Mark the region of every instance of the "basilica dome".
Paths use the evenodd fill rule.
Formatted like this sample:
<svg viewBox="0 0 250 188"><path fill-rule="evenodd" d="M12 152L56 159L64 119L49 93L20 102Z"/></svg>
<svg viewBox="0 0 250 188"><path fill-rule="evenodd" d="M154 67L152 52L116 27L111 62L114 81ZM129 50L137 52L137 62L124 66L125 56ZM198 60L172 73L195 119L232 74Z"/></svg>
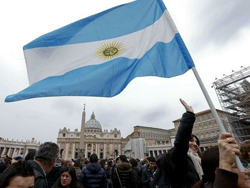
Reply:
<svg viewBox="0 0 250 188"><path fill-rule="evenodd" d="M85 125L85 129L102 129L101 125L95 118L95 116L94 111L91 116L91 119L87 121Z"/></svg>

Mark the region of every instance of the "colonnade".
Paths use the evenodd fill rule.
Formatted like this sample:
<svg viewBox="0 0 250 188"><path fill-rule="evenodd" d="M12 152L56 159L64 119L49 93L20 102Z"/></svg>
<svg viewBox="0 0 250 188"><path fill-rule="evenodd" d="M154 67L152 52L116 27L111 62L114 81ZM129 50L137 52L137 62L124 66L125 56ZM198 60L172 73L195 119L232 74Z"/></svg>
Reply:
<svg viewBox="0 0 250 188"><path fill-rule="evenodd" d="M119 143L117 143L116 148L114 143L108 143L90 142L85 142L84 155L85 158L89 158L91 154L97 154L98 158L104 158L102 159L109 158L114 158L118 155L122 154L121 149L121 144ZM63 143L59 143L60 150L63 149L62 158L66 159L69 158L77 158L76 156L79 150L79 149L75 147L76 143L65 143L65 144L64 148L61 148L60 145Z"/></svg>
<svg viewBox="0 0 250 188"><path fill-rule="evenodd" d="M0 155L1 157L5 155L7 155L9 157L13 158L17 156L21 156L24 157L28 154L30 150L36 150L39 148L37 147L32 147L30 148L26 146L7 146L5 147L0 147Z"/></svg>

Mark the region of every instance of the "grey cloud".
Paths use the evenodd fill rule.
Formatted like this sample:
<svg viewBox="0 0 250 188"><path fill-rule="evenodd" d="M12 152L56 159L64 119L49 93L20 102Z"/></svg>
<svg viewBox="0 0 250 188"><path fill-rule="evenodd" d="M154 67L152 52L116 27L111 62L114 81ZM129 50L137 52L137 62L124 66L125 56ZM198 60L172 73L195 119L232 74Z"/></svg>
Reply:
<svg viewBox="0 0 250 188"><path fill-rule="evenodd" d="M240 36L240 31L245 28L250 28L250 13L249 9L250 5L250 1L246 0L237 1L231 0L219 0L221 1L213 0L206 1L196 1L188 5L188 6L194 10L194 11L190 13L190 21L193 32L190 41L190 46L196 49L200 48L212 43L213 44L222 46L222 45L230 43L231 40L236 39Z"/></svg>
<svg viewBox="0 0 250 188"><path fill-rule="evenodd" d="M141 118L140 116L141 122L144 122L146 124L151 124L159 121L159 119L163 119L161 118L168 115L168 110L166 108L162 108L162 106L155 106L154 109L152 109L148 110L141 114ZM144 126L146 125L141 125Z"/></svg>

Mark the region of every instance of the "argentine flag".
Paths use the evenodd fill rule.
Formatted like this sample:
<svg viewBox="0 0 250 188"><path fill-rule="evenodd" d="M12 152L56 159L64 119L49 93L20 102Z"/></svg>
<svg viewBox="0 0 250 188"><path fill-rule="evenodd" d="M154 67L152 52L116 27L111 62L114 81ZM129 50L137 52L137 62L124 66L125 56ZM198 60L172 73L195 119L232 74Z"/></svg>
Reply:
<svg viewBox="0 0 250 188"><path fill-rule="evenodd" d="M194 66L192 59L171 17L162 0L138 0L133 2L115 7L94 15L75 22L39 37L23 47L30 86L16 94L10 95L6 97L5 101L10 102L39 97L66 96L84 96L113 97L123 91L130 81L137 77L150 76L155 76L168 78L183 74Z"/></svg>

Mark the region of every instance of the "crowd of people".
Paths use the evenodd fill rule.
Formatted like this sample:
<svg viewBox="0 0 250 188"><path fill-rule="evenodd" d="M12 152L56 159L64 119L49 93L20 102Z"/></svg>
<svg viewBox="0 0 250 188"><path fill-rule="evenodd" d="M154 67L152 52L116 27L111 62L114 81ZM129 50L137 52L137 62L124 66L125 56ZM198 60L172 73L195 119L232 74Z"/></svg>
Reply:
<svg viewBox="0 0 250 188"><path fill-rule="evenodd" d="M226 132L222 132L218 140L218 145L210 148L201 153L199 147L200 143L198 137L192 134L192 131L195 120L195 115L193 109L184 101L180 99L181 104L183 105L186 111L182 116L174 142L174 146L165 154L160 155L156 158L151 156L141 160L128 157L124 155L120 155L114 159L98 159L97 154L92 154L89 159L68 159L64 160L59 158L59 148L56 143L46 142L41 145L36 153L29 153L25 158L19 157L12 159L5 154L2 158L2 162L0 162L0 188L18 187L23 188L85 188L250 188L250 164L250 140L247 140L238 145L232 135ZM241 162L244 167L244 172L240 172L236 165L236 156L239 156Z"/></svg>

